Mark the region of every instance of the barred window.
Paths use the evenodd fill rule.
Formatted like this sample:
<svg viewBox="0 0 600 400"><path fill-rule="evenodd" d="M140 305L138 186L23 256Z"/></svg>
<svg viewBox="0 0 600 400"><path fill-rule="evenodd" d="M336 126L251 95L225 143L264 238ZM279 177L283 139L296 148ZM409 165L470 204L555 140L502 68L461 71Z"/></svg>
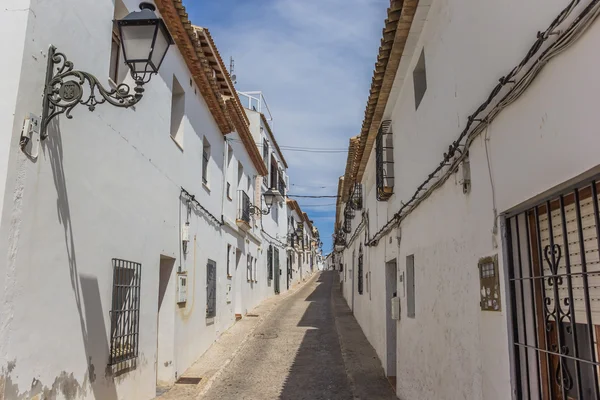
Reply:
<svg viewBox="0 0 600 400"><path fill-rule="evenodd" d="M391 131L391 121L387 120L382 122L377 135L376 142L376 175L377 197L378 201L385 201L392 197L394 185L394 169L393 146L393 135Z"/></svg>
<svg viewBox="0 0 600 400"><path fill-rule="evenodd" d="M216 264L213 260L208 260L207 267L207 296L206 317L211 318L216 316Z"/></svg>
<svg viewBox="0 0 600 400"><path fill-rule="evenodd" d="M362 209L363 205L362 188L362 184L360 183L356 183L351 197L351 205L353 210L358 210Z"/></svg>
<svg viewBox="0 0 600 400"><path fill-rule="evenodd" d="M113 269L113 281L112 304L110 313L111 319L111 331L109 365L114 365L129 360L138 358L139 337L140 295L141 271L141 264L116 258L112 259Z"/></svg>

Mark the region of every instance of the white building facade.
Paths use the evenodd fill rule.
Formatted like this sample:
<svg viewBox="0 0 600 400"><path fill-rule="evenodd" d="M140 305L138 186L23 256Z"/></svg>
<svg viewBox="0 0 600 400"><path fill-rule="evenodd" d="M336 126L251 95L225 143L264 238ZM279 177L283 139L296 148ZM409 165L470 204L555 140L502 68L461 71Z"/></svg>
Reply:
<svg viewBox="0 0 600 400"><path fill-rule="evenodd" d="M428 1L391 1L362 132L351 141L336 223L336 249L343 260L340 274L345 298L380 359L387 376L395 377L398 398L475 399L519 399L598 398L598 326L597 302L600 297L595 281L598 271L598 204L596 179L600 170L596 153L598 115L591 109L600 81L591 77L598 60L596 49L600 35L598 2L538 1L516 13L508 3Z"/></svg>
<svg viewBox="0 0 600 400"><path fill-rule="evenodd" d="M74 63L74 69L91 72L106 89L124 83L133 85L119 48L120 36L112 22L140 9L138 0L84 2L69 0L57 4L34 0L16 0L3 5L0 16L7 38L0 46L12 61L2 68L4 96L0 108L0 180L0 252L4 258L0 266L0 400L43 398L90 399L152 399L158 386L170 386L228 328L262 300L274 294L265 269L268 244L257 214L251 212L253 204L263 208L261 181L269 172L254 139L251 123L237 95L208 30L190 25L180 0L155 0L157 14L176 41L169 49L158 73L145 86L141 102L127 109L99 103L92 113L83 105L73 108L71 120L62 115L48 126L48 139L39 141L39 131L32 129L32 139L22 147L22 128L42 113L42 102L50 43ZM275 204L281 215L280 227L265 230L274 237L283 237L286 227L286 211L283 197Z"/></svg>

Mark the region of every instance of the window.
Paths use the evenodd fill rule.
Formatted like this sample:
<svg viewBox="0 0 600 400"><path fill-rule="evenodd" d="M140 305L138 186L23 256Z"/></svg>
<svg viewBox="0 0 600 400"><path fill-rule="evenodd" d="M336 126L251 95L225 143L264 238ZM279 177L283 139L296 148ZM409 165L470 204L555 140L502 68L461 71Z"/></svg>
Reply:
<svg viewBox="0 0 600 400"><path fill-rule="evenodd" d="M121 55L122 53L121 41L116 23L113 26L111 42L110 62L109 67L109 76L113 83L118 85L118 84L123 83L129 69ZM114 10L113 20L119 20L126 16L129 12L121 0L116 0Z"/></svg>
<svg viewBox="0 0 600 400"><path fill-rule="evenodd" d="M278 216L279 211L277 205L275 204L271 207L270 214L273 220L277 225L279 221Z"/></svg>
<svg viewBox="0 0 600 400"><path fill-rule="evenodd" d="M216 264L213 260L208 260L207 267L207 279L206 283L207 285L207 294L206 317L211 318L216 316Z"/></svg>
<svg viewBox="0 0 600 400"><path fill-rule="evenodd" d="M272 157L271 160L270 182L270 186L269 187L273 189L277 189L278 187L278 170L277 163L274 157Z"/></svg>
<svg viewBox="0 0 600 400"><path fill-rule="evenodd" d="M206 186L208 183L209 172L208 170L209 166L210 154L211 148L209 142L204 137L203 142L203 151L202 172L202 181Z"/></svg>
<svg viewBox="0 0 600 400"><path fill-rule="evenodd" d="M249 283L252 279L252 256L248 254L247 257L247 280Z"/></svg>
<svg viewBox="0 0 600 400"><path fill-rule="evenodd" d="M121 48L121 41L117 31L113 30L112 34L111 49L110 63L109 72L109 76L114 83L120 83L119 77L119 73Z"/></svg>
<svg viewBox="0 0 600 400"><path fill-rule="evenodd" d="M384 120L379 129L376 139L376 172L377 200L382 201L388 200L393 195L394 179L393 137L390 120Z"/></svg>
<svg viewBox="0 0 600 400"><path fill-rule="evenodd" d="M253 258L253 264L252 269L253 267L252 273L254 282L257 282L257 259L255 258Z"/></svg>
<svg viewBox="0 0 600 400"><path fill-rule="evenodd" d="M354 190L351 197L351 206L353 210L358 210L362 209L363 202L362 195L362 184L360 183L356 183L354 187Z"/></svg>
<svg viewBox="0 0 600 400"><path fill-rule="evenodd" d="M230 178L230 168L231 162L233 158L233 150L230 144L227 147L227 168L225 174L227 178L227 196L229 200L232 200L231 193L231 183L229 182Z"/></svg>
<svg viewBox="0 0 600 400"><path fill-rule="evenodd" d="M227 277L231 277L230 270L230 260L231 250L232 246L228 244L227 247L227 258L226 256L227 262L226 267Z"/></svg>
<svg viewBox="0 0 600 400"><path fill-rule="evenodd" d="M180 148L183 149L184 120L185 108L185 91L175 76L173 76L172 89L171 117L170 134L173 139Z"/></svg>
<svg viewBox="0 0 600 400"><path fill-rule="evenodd" d="M363 267L363 250L362 245L361 243L359 248L358 265L358 283L357 285L358 293L362 295L363 293L363 274L364 276Z"/></svg>
<svg viewBox="0 0 600 400"><path fill-rule="evenodd" d="M406 259L406 274L407 296L407 316L410 318L415 318L415 287L414 264L414 255L409 255Z"/></svg>
<svg viewBox="0 0 600 400"><path fill-rule="evenodd" d="M513 335L511 346L514 350L513 373L520 393L529 393L529 398L576 399L598 399L600 391L596 364L599 358L600 316L599 256L600 210L598 195L600 185L595 181L589 181L570 188L507 218L506 231L508 291L505 304L511 308L511 328ZM480 259L481 273L489 281L497 274L496 265L486 266L496 261L493 256L491 260ZM487 299L487 312L500 311L502 298L498 295Z"/></svg>
<svg viewBox="0 0 600 400"><path fill-rule="evenodd" d="M413 72L413 77L415 100L415 109L419 109L418 108L423 98L427 88L426 71L424 49L423 47L421 54Z"/></svg>
<svg viewBox="0 0 600 400"><path fill-rule="evenodd" d="M110 314L111 318L111 333L110 344L109 365L114 365L129 360L138 358L139 337L140 297L141 269L141 264L129 261L118 259L112 259L113 269L113 280L112 303Z"/></svg>
<svg viewBox="0 0 600 400"><path fill-rule="evenodd" d="M268 166L269 147L268 142L266 138L263 138L263 159Z"/></svg>

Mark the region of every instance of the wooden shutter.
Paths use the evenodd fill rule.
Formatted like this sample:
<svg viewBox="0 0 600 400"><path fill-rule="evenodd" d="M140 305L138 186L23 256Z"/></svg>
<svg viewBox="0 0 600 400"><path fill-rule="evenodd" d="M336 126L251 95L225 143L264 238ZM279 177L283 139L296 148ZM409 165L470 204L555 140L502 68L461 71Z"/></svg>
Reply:
<svg viewBox="0 0 600 400"><path fill-rule="evenodd" d="M573 195L564 197L564 205L569 259L575 316L577 323L587 323L584 296L584 285L582 275L582 262L577 213ZM598 241L594 211L593 201L589 191L581 191L580 206L580 214L586 267L588 272L599 270L599 264ZM560 255L556 275L563 275L567 273L566 264L567 256L564 243L562 218L558 201L550 203L550 215L552 222L552 236L554 244L560 246ZM550 246L550 237L549 220L546 205L538 208L541 249L541 257L544 277L552 275L551 267L552 257L550 253L546 253L546 248ZM588 275L588 284L593 324L600 324L600 273ZM550 310L554 309L554 288L546 282L545 287L545 297L552 303L547 306ZM568 286L565 275L563 284L558 286L560 299L568 298ZM536 251L537 243L531 247Z"/></svg>

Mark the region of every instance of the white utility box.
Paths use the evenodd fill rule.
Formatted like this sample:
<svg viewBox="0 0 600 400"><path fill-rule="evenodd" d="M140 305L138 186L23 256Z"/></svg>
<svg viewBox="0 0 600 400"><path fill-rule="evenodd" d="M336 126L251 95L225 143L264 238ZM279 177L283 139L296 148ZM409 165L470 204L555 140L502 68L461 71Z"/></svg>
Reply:
<svg viewBox="0 0 600 400"><path fill-rule="evenodd" d="M400 320L400 298L398 297L394 297L390 299L391 303L391 318L394 320Z"/></svg>
<svg viewBox="0 0 600 400"><path fill-rule="evenodd" d="M183 303L187 302L187 275L178 275L178 303Z"/></svg>

